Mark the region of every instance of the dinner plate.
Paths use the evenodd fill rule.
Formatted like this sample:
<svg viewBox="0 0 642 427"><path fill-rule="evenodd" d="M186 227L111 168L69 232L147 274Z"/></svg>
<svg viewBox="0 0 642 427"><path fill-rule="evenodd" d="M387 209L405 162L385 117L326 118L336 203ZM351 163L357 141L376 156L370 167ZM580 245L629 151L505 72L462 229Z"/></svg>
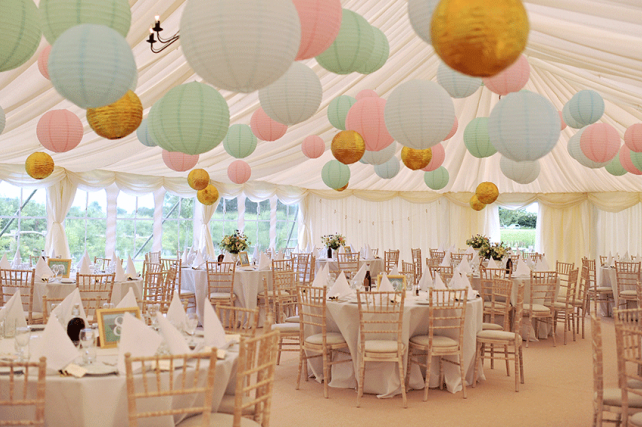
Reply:
<svg viewBox="0 0 642 427"><path fill-rule="evenodd" d="M118 373L118 368L115 366L111 366L100 362L96 362L89 365L84 365L83 368L87 371L85 375L90 376L103 376Z"/></svg>
<svg viewBox="0 0 642 427"><path fill-rule="evenodd" d="M71 284L75 283L75 280L71 278L62 278L60 283Z"/></svg>
<svg viewBox="0 0 642 427"><path fill-rule="evenodd" d="M427 300L415 300L415 303L421 305L428 305L431 303Z"/></svg>

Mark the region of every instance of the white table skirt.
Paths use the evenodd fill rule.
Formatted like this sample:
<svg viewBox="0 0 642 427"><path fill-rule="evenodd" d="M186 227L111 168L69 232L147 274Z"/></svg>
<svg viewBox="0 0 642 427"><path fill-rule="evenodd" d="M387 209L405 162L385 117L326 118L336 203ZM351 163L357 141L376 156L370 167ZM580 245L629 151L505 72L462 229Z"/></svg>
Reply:
<svg viewBox="0 0 642 427"><path fill-rule="evenodd" d="M385 271L384 268L384 260L380 258L373 259L368 259L370 260L362 259L359 260L359 269L363 264L369 265L369 270L371 274L372 279L376 282L377 275L381 272ZM335 259L317 259L315 262L315 274L319 272L321 268L328 264L330 272L338 272L338 261Z"/></svg>
<svg viewBox="0 0 642 427"><path fill-rule="evenodd" d="M358 370L357 359L359 335L359 324L358 305L353 303L327 302L327 331L332 332L340 332L347 341L353 363L342 363L332 367L331 387L346 388L355 388L357 384L355 374ZM376 394L380 397L391 397L401 393L401 384L397 364L387 362L367 362L364 389L365 393ZM464 331L464 364L467 384L472 384L474 369L474 357L476 349L476 335L482 328L483 303L480 298L467 303ZM427 305L415 303L417 299L427 299L423 292L420 297L408 297L405 302L402 332L402 339L407 348L410 337L428 333L429 316ZM462 389L460 373L456 365L444 364L445 379L448 391L455 393ZM410 375L410 388L415 389L424 389L423 375L417 365L413 365ZM435 358L431 367L430 387L438 387L439 364ZM313 358L310 365L318 379L322 379L322 360ZM481 372L480 379L486 379Z"/></svg>
<svg viewBox="0 0 642 427"><path fill-rule="evenodd" d="M42 299L44 295L50 298L64 298L73 292L76 287L76 283L50 283L36 282L34 286L33 307L33 311L38 312L42 312ZM133 289L135 295L138 300L142 300L143 284L143 279L127 281L114 282L111 299L110 303L118 304L128 292L130 288Z"/></svg>

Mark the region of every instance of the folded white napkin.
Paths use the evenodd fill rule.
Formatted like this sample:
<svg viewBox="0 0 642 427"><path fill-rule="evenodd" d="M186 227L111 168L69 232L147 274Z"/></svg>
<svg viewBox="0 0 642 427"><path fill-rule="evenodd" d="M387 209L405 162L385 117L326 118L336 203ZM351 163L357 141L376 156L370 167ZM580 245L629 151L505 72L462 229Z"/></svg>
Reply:
<svg viewBox="0 0 642 427"><path fill-rule="evenodd" d="M276 260L284 260L284 251L279 251L281 252L278 252L276 256Z"/></svg>
<svg viewBox="0 0 642 427"><path fill-rule="evenodd" d="M440 265L441 266L450 266L451 264L451 253L449 249L448 251L446 251L443 259Z"/></svg>
<svg viewBox="0 0 642 427"><path fill-rule="evenodd" d="M142 320L138 319L129 313L125 313L123 317L121 329L118 359L118 369L121 374L125 373L124 355L129 352L134 357L144 357L153 356L157 351L163 339L159 334L145 324Z"/></svg>
<svg viewBox="0 0 642 427"><path fill-rule="evenodd" d="M360 250L360 255L362 259L366 259L366 247L364 244Z"/></svg>
<svg viewBox="0 0 642 427"><path fill-rule="evenodd" d="M223 262L234 262L234 260L231 255L231 254L226 252L223 259Z"/></svg>
<svg viewBox="0 0 642 427"><path fill-rule="evenodd" d="M184 328L186 321L186 314L182 303L179 296L178 291L175 290L173 294L172 300L168 309L167 314L167 320L179 328Z"/></svg>
<svg viewBox="0 0 642 427"><path fill-rule="evenodd" d="M222 348L226 346L225 332L217 315L208 298L206 298L204 302L204 318L203 322L204 336L204 345L212 347Z"/></svg>
<svg viewBox="0 0 642 427"><path fill-rule="evenodd" d="M523 259L519 259L516 270L513 276L518 277L529 277L531 272L531 270Z"/></svg>
<svg viewBox="0 0 642 427"><path fill-rule="evenodd" d="M127 276L120 262L117 262L115 268L115 276L114 280L117 282L122 282L127 280Z"/></svg>
<svg viewBox="0 0 642 427"><path fill-rule="evenodd" d="M8 260L6 254L3 254L2 258L0 260L0 269L11 269L11 265Z"/></svg>
<svg viewBox="0 0 642 427"><path fill-rule="evenodd" d="M616 257L611 257L610 261L608 262L608 266L614 268L615 266Z"/></svg>
<svg viewBox="0 0 642 427"><path fill-rule="evenodd" d="M366 248L365 259L374 259L374 255L372 250L368 244Z"/></svg>
<svg viewBox="0 0 642 427"><path fill-rule="evenodd" d="M50 258L56 258L56 254L55 249L52 249L51 255Z"/></svg>
<svg viewBox="0 0 642 427"><path fill-rule="evenodd" d="M495 260L491 257L489 260L487 265L486 268L499 268L499 266Z"/></svg>
<svg viewBox="0 0 642 427"><path fill-rule="evenodd" d="M540 264L541 264L541 270L539 271L550 271L550 267L548 262L546 258L546 256L542 256Z"/></svg>
<svg viewBox="0 0 642 427"><path fill-rule="evenodd" d="M65 297L63 301L52 311L52 315L54 315L59 319L66 325L71 319L72 315L72 310L75 304L79 304L80 317L84 320L86 326L88 324L87 319L82 302L78 287L77 289L76 287L73 292Z"/></svg>
<svg viewBox="0 0 642 427"><path fill-rule="evenodd" d="M27 325L23 309L23 307L19 288L0 311L0 321L8 319L15 320L16 327L26 327Z"/></svg>
<svg viewBox="0 0 642 427"><path fill-rule="evenodd" d="M132 288L130 288L124 298L118 303L116 307L119 308L124 308L137 307L138 305L134 292Z"/></svg>
<svg viewBox="0 0 642 427"><path fill-rule="evenodd" d="M459 265L458 264L458 269L462 274L466 275L471 274L473 273L467 257L463 257L463 258Z"/></svg>
<svg viewBox="0 0 642 427"><path fill-rule="evenodd" d="M394 292L395 290L387 276L388 275L383 275L380 282L379 287L377 290L381 292Z"/></svg>
<svg viewBox="0 0 642 427"><path fill-rule="evenodd" d="M159 312L157 314L157 319L159 327L159 332L164 339L171 354L189 354L191 351L185 339L179 330L166 318Z"/></svg>
<svg viewBox="0 0 642 427"><path fill-rule="evenodd" d="M480 259L477 251L475 251L473 257L471 261L471 264L474 265L479 266L480 262Z"/></svg>
<svg viewBox="0 0 642 427"><path fill-rule="evenodd" d="M475 252L473 248L471 247L473 246L470 246L466 249L465 254L473 254Z"/></svg>
<svg viewBox="0 0 642 427"><path fill-rule="evenodd" d="M110 263L110 266L116 267L116 265L121 265L121 261L118 257L114 251L112 254L112 255Z"/></svg>
<svg viewBox="0 0 642 427"><path fill-rule="evenodd" d="M89 266L89 262L87 258L83 257L80 262L80 266L78 268L79 273L82 274L91 274L91 272Z"/></svg>
<svg viewBox="0 0 642 427"><path fill-rule="evenodd" d="M205 262L199 250L196 255L193 261L191 266L196 269L198 269L202 267Z"/></svg>
<svg viewBox="0 0 642 427"><path fill-rule="evenodd" d="M466 275L459 274L455 274L453 278L454 284L453 288L460 289L467 289L467 299L473 299L478 297L478 292L473 289L469 280Z"/></svg>
<svg viewBox="0 0 642 427"><path fill-rule="evenodd" d="M188 263L189 251L186 247L181 257L181 264L184 265L188 265Z"/></svg>
<svg viewBox="0 0 642 427"><path fill-rule="evenodd" d="M11 264L12 267L15 268L21 264L22 263L19 249L18 249L15 254Z"/></svg>
<svg viewBox="0 0 642 427"><path fill-rule="evenodd" d="M138 276L134 263L131 257L132 256L128 256L127 266L126 275L130 278L137 278Z"/></svg>
<svg viewBox="0 0 642 427"><path fill-rule="evenodd" d="M252 256L252 260L255 262L258 262L260 255L258 248L258 245L256 245L253 252Z"/></svg>
<svg viewBox="0 0 642 427"><path fill-rule="evenodd" d="M312 284L313 287L319 287L317 288L327 287L328 276L325 273L325 268L322 268L316 275Z"/></svg>
<svg viewBox="0 0 642 427"><path fill-rule="evenodd" d="M267 255L263 252L262 252L260 256L259 265L258 269L261 270L270 270L271 268L271 261Z"/></svg>
<svg viewBox="0 0 642 427"><path fill-rule="evenodd" d="M397 266L394 266L389 274L392 275L399 275L399 271Z"/></svg>
<svg viewBox="0 0 642 427"><path fill-rule="evenodd" d="M363 283L367 270L367 266L364 262L361 266L356 274L353 279L356 283Z"/></svg>
<svg viewBox="0 0 642 427"><path fill-rule="evenodd" d="M351 290L347 281L344 273L341 271L334 284L328 293L328 297L335 297L339 299L345 298L352 295L353 291Z"/></svg>
<svg viewBox="0 0 642 427"><path fill-rule="evenodd" d="M30 346L30 361L35 362L39 360L43 356L47 358L47 370L55 372L64 368L78 356L78 350L71 341L66 331L55 316L51 316L48 320L47 324L40 338L36 340L37 344Z"/></svg>
<svg viewBox="0 0 642 427"><path fill-rule="evenodd" d="M440 252L444 251L447 246L446 244L441 243L438 247L438 252Z"/></svg>
<svg viewBox="0 0 642 427"><path fill-rule="evenodd" d="M352 253L356 253L355 247L351 244L349 245Z"/></svg>
<svg viewBox="0 0 642 427"><path fill-rule="evenodd" d="M418 284L419 289L422 290L427 291L428 289L433 287L433 283L431 275L428 271L425 271L422 276Z"/></svg>
<svg viewBox="0 0 642 427"><path fill-rule="evenodd" d="M35 281L40 281L43 279L48 279L54 276L53 272L42 257L39 257L35 267L35 271L34 275L35 277Z"/></svg>
<svg viewBox="0 0 642 427"><path fill-rule="evenodd" d="M436 273L432 288L435 289L448 289L444 283L439 273Z"/></svg>
<svg viewBox="0 0 642 427"><path fill-rule="evenodd" d="M343 253L341 254L345 253L345 249L344 246L340 246L338 250L338 253Z"/></svg>
<svg viewBox="0 0 642 427"><path fill-rule="evenodd" d="M91 262L88 254L86 250L85 252L79 261L76 266L76 267L79 272L83 264L83 262L86 262L88 266ZM84 274L90 274L88 273L81 273Z"/></svg>
<svg viewBox="0 0 642 427"><path fill-rule="evenodd" d="M642 256L639 255L635 257L634 262L642 262ZM0 264L0 268L2 268L1 266Z"/></svg>

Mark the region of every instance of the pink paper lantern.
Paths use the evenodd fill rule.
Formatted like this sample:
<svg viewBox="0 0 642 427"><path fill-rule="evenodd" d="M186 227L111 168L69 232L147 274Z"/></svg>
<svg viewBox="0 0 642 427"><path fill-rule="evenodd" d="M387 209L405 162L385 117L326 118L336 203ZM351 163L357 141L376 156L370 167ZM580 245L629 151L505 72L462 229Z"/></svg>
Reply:
<svg viewBox="0 0 642 427"><path fill-rule="evenodd" d="M47 149L54 152L66 152L76 147L82 140L84 133L82 122L75 114L65 109L53 110L49 111L42 116L38 122L36 131L38 140Z"/></svg>
<svg viewBox="0 0 642 427"><path fill-rule="evenodd" d="M191 169L195 167L199 159L199 155L191 155L179 152L170 152L166 150L162 150L162 156L163 160L167 167L173 170L180 172L186 171Z"/></svg>
<svg viewBox="0 0 642 427"><path fill-rule="evenodd" d="M255 136L264 141L274 141L279 139L286 133L288 126L275 121L266 114L263 109L259 107L252 115L250 126Z"/></svg>
<svg viewBox="0 0 642 427"><path fill-rule="evenodd" d="M558 111L560 118L561 126L561 130L564 130L567 126L567 125L564 120L562 111Z"/></svg>
<svg viewBox="0 0 642 427"><path fill-rule="evenodd" d="M587 127L581 135L580 142L580 147L585 156L594 162L603 163L612 160L618 153L620 146L620 138L615 128L605 123L595 123Z"/></svg>
<svg viewBox="0 0 642 427"><path fill-rule="evenodd" d="M41 52L38 57L38 62L37 60L39 70L44 77L48 79L50 79L48 69L48 59L52 46L50 45L44 48Z"/></svg>
<svg viewBox="0 0 642 427"><path fill-rule="evenodd" d="M439 168L443 163L445 159L445 150L443 146L439 143L431 147L432 153L432 157L430 163L426 167L422 169L423 171L430 172L435 170Z"/></svg>
<svg viewBox="0 0 642 427"><path fill-rule="evenodd" d="M384 117L384 111L387 100L377 97L366 97L356 102L350 109L346 117L346 130L353 130L359 133L363 137L367 151L379 151L390 145L394 139L389 133L386 127Z"/></svg>
<svg viewBox="0 0 642 427"><path fill-rule="evenodd" d="M357 94L355 98L358 101L362 99L371 97L374 98L379 98L379 95L373 90L368 89L364 89Z"/></svg>
<svg viewBox="0 0 642 427"><path fill-rule="evenodd" d="M631 151L638 152L642 152L642 123L637 123L630 126L625 132L624 137L624 141L626 145Z"/></svg>
<svg viewBox="0 0 642 427"><path fill-rule="evenodd" d="M229 179L233 182L237 184L242 184L248 181L251 175L251 168L248 163L242 160L237 160L229 164L227 172Z"/></svg>
<svg viewBox="0 0 642 427"><path fill-rule="evenodd" d="M525 86L529 79L530 73L530 66L525 56L521 55L517 61L501 72L491 77L484 78L482 79L485 86L491 91L500 95L506 95L512 92L516 92L520 90Z"/></svg>
<svg viewBox="0 0 642 427"><path fill-rule="evenodd" d="M456 116L454 121L453 126L450 131L448 135L444 138L444 142L445 141L449 139L453 136L454 136L458 129L458 120Z"/></svg>
<svg viewBox="0 0 642 427"><path fill-rule="evenodd" d="M292 0L298 12L301 25L301 41L296 60L308 59L317 56L327 49L333 43L339 32L341 26L342 16L342 8L340 0Z"/></svg>
<svg viewBox="0 0 642 427"><path fill-rule="evenodd" d="M310 159L314 159L320 157L324 153L325 149L325 144L322 138L315 135L307 136L302 143L301 148L304 155Z"/></svg>
<svg viewBox="0 0 642 427"><path fill-rule="evenodd" d="M626 171L635 175L642 175L642 171L639 170L633 165L630 154L630 149L626 145L622 145L620 149L619 154L619 159L622 166Z"/></svg>

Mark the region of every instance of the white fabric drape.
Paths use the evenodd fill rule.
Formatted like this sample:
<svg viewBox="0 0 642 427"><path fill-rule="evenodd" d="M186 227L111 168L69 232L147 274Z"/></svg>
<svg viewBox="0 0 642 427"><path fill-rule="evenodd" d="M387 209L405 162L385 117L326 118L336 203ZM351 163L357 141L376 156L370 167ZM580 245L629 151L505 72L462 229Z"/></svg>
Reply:
<svg viewBox="0 0 642 427"><path fill-rule="evenodd" d="M198 210L200 210L200 216L199 221L194 223L194 227L198 227L200 231L199 234L198 242L195 242L199 248L205 251L212 259L216 255L210 230L210 221L218 206L220 199L211 205L205 205L198 203Z"/></svg>
<svg viewBox="0 0 642 427"><path fill-rule="evenodd" d="M77 187L68 178L64 178L47 188L47 202L48 224L45 246L45 251L48 255L54 252L64 258L70 258L70 252L63 222L73 202Z"/></svg>
<svg viewBox="0 0 642 427"><path fill-rule="evenodd" d="M269 199L270 203L270 217L269 240L269 248L276 248L276 242L277 234L276 230L277 210L277 198L278 197L274 196Z"/></svg>
<svg viewBox="0 0 642 427"><path fill-rule="evenodd" d="M153 235L152 252L158 252L162 250L162 231L163 209L164 198L166 192L164 188L159 188L153 192L154 200L154 210L153 217L154 221L153 228Z"/></svg>
<svg viewBox="0 0 642 427"><path fill-rule="evenodd" d="M622 255L628 251L630 255L642 255L642 203L639 203L629 208L618 212L609 212L602 210L597 210L597 228L598 232L597 245L597 255L605 255L611 252L614 254L618 253Z"/></svg>
<svg viewBox="0 0 642 427"><path fill-rule="evenodd" d="M116 233L117 201L119 190L115 183L106 188L106 198L107 202L106 207L106 212L107 216L106 223L106 240L105 257L110 258L113 253L115 253L116 247Z"/></svg>

